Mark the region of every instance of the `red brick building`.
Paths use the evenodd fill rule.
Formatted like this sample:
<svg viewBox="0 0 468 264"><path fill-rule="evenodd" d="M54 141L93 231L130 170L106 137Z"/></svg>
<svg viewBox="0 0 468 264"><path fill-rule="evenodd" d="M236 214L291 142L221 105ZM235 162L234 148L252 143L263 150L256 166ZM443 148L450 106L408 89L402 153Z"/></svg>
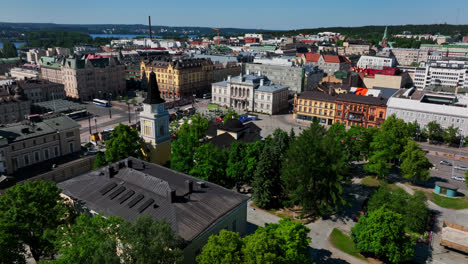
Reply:
<svg viewBox="0 0 468 264"><path fill-rule="evenodd" d="M342 123L346 126L351 126L355 125L367 128L372 127L379 127L385 121L387 99L380 97L364 96L352 94L340 94L336 99L336 110L334 123Z"/></svg>

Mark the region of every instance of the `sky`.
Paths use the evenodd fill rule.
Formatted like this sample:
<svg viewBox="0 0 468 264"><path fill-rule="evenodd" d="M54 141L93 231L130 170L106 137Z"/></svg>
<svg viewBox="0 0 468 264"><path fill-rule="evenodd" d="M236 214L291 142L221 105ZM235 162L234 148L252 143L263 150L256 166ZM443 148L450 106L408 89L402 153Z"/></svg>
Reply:
<svg viewBox="0 0 468 264"><path fill-rule="evenodd" d="M0 16L0 22L28 22L70 24L147 24L147 16L151 15L153 25L224 27L283 30L309 28L341 26L385 25L449 23L450 24L468 24L468 0L394 0L390 1L348 0L280 0L232 0L228 1L218 0L142 0L138 1L124 0L22 0L15 1L0 0Z"/></svg>

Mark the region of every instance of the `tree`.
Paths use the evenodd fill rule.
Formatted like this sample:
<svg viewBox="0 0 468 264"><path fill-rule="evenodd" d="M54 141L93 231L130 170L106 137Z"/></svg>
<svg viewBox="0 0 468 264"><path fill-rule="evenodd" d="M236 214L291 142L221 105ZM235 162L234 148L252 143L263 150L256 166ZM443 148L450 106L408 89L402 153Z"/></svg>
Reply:
<svg viewBox="0 0 468 264"><path fill-rule="evenodd" d="M415 140L419 140L419 136L420 136L422 131L421 130L419 123L416 122L418 121L415 121L407 123L408 135L410 137Z"/></svg>
<svg viewBox="0 0 468 264"><path fill-rule="evenodd" d="M319 215L337 208L337 207L346 203L343 197L343 182L347 180L347 173L349 168L349 164L345 152L345 145L335 139L335 135L327 132L326 129L317 122L313 122L310 127L302 132L291 145L286 154L281 172L281 179L284 185L285 192L292 203L302 205L302 214L308 211Z"/></svg>
<svg viewBox="0 0 468 264"><path fill-rule="evenodd" d="M230 108L225 111L224 116L223 122L225 125L227 121L232 119L236 119L239 118L239 114L232 109Z"/></svg>
<svg viewBox="0 0 468 264"><path fill-rule="evenodd" d="M98 152L96 155L93 166L93 169L97 169L102 167L106 165L107 165L107 163L105 157L102 153L103 152Z"/></svg>
<svg viewBox="0 0 468 264"><path fill-rule="evenodd" d="M436 121L432 121L427 124L427 131L428 137L431 143L434 142L441 142L443 138L443 130L441 126Z"/></svg>
<svg viewBox="0 0 468 264"><path fill-rule="evenodd" d="M171 152L171 156L170 160L172 169L185 173L189 173L193 166L194 155L196 149L200 144L200 139L204 137L209 125L208 120L197 114L192 117L190 126L186 120L178 132L178 139L172 143Z"/></svg>
<svg viewBox="0 0 468 264"><path fill-rule="evenodd" d="M74 224L58 229L58 235L57 246L60 258L56 259L58 263L68 264L81 263L119 263L120 259L117 254L117 229L124 221L120 218L110 217L106 218L101 215L91 216L87 214L82 214L76 218L76 221ZM96 262L93 260L100 260L103 262Z"/></svg>
<svg viewBox="0 0 468 264"><path fill-rule="evenodd" d="M25 256L26 252L23 244L21 240L20 230L17 224L10 221L2 217L0 220L0 255L1 263L11 263L24 264L26 263Z"/></svg>
<svg viewBox="0 0 468 264"><path fill-rule="evenodd" d="M171 228L170 224L164 220L152 220L150 215L146 215L137 218L133 223L127 222L123 222L119 228L119 237L121 241L122 248L122 254L121 256L125 263L129 263L140 264L149 263L168 264L181 263L183 259L183 254L181 249L183 242L181 238L177 236Z"/></svg>
<svg viewBox="0 0 468 264"><path fill-rule="evenodd" d="M468 171L466 171L465 174L465 183L468 188Z"/></svg>
<svg viewBox="0 0 468 264"><path fill-rule="evenodd" d="M448 144L453 146L457 146L460 142L460 140L459 133L460 135L459 128L457 127L455 127L452 125L447 128L443 130L443 138L444 142Z"/></svg>
<svg viewBox="0 0 468 264"><path fill-rule="evenodd" d="M427 199L425 195L422 191L417 190L410 198L407 202L404 207L404 215L405 227L413 232L422 233L426 230L429 211L426 203Z"/></svg>
<svg viewBox="0 0 468 264"><path fill-rule="evenodd" d="M23 183L15 185L7 190L5 195L0 197L0 227L3 229L0 232L0 241L3 243L7 242L7 246L13 249L12 256L13 258L15 253L19 253L23 250L15 246L18 242L25 245L29 246L33 257L37 262L43 257L49 257L54 255L54 244L56 237L55 231L60 225L64 223L69 212L68 208L64 204L60 195L61 191L54 183L45 181L27 181ZM16 232L12 234L4 234L4 229ZM11 239L19 239L19 241L3 241L8 237Z"/></svg>
<svg viewBox="0 0 468 264"><path fill-rule="evenodd" d="M243 245L243 242L238 233L232 232L225 230L221 230L219 234L210 236L205 246L203 246L201 254L196 257L197 263L202 264L239 264L244 263L242 260L241 250Z"/></svg>
<svg viewBox="0 0 468 264"><path fill-rule="evenodd" d="M116 162L126 158L130 156L137 157L142 157L142 153L141 150L142 146L141 139L137 131L124 124L118 124L114 129L111 135L111 138L106 142L106 146L105 157L108 163Z"/></svg>
<svg viewBox="0 0 468 264"><path fill-rule="evenodd" d="M203 247L202 252L197 258L198 264L213 263L236 263L259 264L267 263L274 264L297 264L310 263L310 259L308 247L311 240L307 236L310 230L305 226L299 223L291 221L290 219L281 219L279 223L269 224L256 230L254 234L247 236L243 239L239 237L238 233L223 230L217 235L212 235L209 239L207 244Z"/></svg>
<svg viewBox="0 0 468 264"><path fill-rule="evenodd" d="M7 58L18 57L17 50L14 44L8 41L3 41L3 45L2 54L4 58Z"/></svg>
<svg viewBox="0 0 468 264"><path fill-rule="evenodd" d="M258 206L262 208L268 208L274 205L275 194L273 190L274 188L274 182L270 176L276 174L274 166L271 161L275 158L270 150L270 146L265 146L260 156L258 164L256 169L254 175L252 182L252 187L253 191L252 196L253 202Z"/></svg>
<svg viewBox="0 0 468 264"><path fill-rule="evenodd" d="M371 212L366 216L360 218L357 224L351 229L352 239L357 249L361 252L374 253L377 257L382 258L394 263L398 263L410 260L414 254L413 247L414 243L405 236L403 216L390 210L385 207L381 207L381 208Z"/></svg>
<svg viewBox="0 0 468 264"><path fill-rule="evenodd" d="M246 169L244 174L245 176L244 181L245 179L245 183L250 184L252 180L259 161L264 145L262 141L256 141L258 142L251 143L247 143L246 146L245 157L246 165Z"/></svg>
<svg viewBox="0 0 468 264"><path fill-rule="evenodd" d="M430 177L429 169L434 166L427 158L424 151L420 149L419 145L413 140L409 139L406 147L404 152L402 153L401 157L403 161L400 166L404 178L412 180L413 182L416 180L427 181Z"/></svg>
<svg viewBox="0 0 468 264"><path fill-rule="evenodd" d="M237 191L239 191L241 185L247 182L247 176L245 173L247 169L247 165L246 155L247 145L243 143L237 142L233 142L230 147L228 155L227 166L226 171L226 175L229 179L236 187Z"/></svg>
<svg viewBox="0 0 468 264"><path fill-rule="evenodd" d="M193 166L189 173L191 175L198 178L215 183L216 183L228 188L231 188L233 184L231 180L226 177L226 161L227 159L225 151L220 150L219 148L210 143L205 143L207 144L203 144L196 149L193 158Z"/></svg>

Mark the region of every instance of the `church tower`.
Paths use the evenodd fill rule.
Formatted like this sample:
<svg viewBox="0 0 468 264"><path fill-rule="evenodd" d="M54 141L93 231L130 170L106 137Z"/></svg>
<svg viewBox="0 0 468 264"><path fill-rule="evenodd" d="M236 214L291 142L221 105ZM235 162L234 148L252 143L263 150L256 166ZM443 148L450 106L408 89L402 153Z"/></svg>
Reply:
<svg viewBox="0 0 468 264"><path fill-rule="evenodd" d="M151 162L162 165L168 163L171 151L171 140L169 130L169 114L164 105L165 100L161 98L159 89L157 84L155 72L151 72L149 75L149 79L147 96L143 102L143 110L140 114L141 135L145 142L146 142L145 153L146 158Z"/></svg>

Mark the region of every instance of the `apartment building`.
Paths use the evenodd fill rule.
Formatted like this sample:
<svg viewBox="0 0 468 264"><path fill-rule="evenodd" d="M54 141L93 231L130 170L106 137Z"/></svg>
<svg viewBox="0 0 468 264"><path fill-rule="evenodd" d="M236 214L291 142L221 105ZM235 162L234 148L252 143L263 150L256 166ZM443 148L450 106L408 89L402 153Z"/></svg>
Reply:
<svg viewBox="0 0 468 264"><path fill-rule="evenodd" d="M157 82L163 98L181 98L190 97L195 94L199 95L210 91L211 84L213 79L213 73L214 67L213 62L209 59L185 58L175 58L165 55L167 56L156 56L145 59L140 63L140 72L145 73L148 80L149 73L152 71L156 74Z"/></svg>
<svg viewBox="0 0 468 264"><path fill-rule="evenodd" d="M387 99L383 97L363 96L363 95L354 94L348 93L350 94L340 94L336 100L336 112L334 122L337 123L341 123L348 127L353 126L361 126L366 128L373 127L379 127L384 122L386 115L386 109Z"/></svg>
<svg viewBox="0 0 468 264"><path fill-rule="evenodd" d="M414 81L415 87L422 89L432 85L447 87L451 87L468 88L468 59L456 58L443 58L443 59L434 61L430 61L422 65L415 70Z"/></svg>
<svg viewBox="0 0 468 264"><path fill-rule="evenodd" d="M417 49L393 48L391 49L390 50L390 54L395 58L396 62L396 64L401 65L407 66L421 63L422 62L427 62L429 59L429 50Z"/></svg>
<svg viewBox="0 0 468 264"><path fill-rule="evenodd" d="M240 111L251 111L269 114L276 114L287 109L288 107L288 87L286 86L275 84L265 76L251 75L240 75L235 77L228 76L227 80L212 84L212 103L233 108Z"/></svg>
<svg viewBox="0 0 468 264"><path fill-rule="evenodd" d="M367 41L361 40L349 40L344 42L342 47L338 47L338 54L341 55L362 55L369 54L371 47L371 43Z"/></svg>
<svg viewBox="0 0 468 264"><path fill-rule="evenodd" d="M420 49L422 50L426 50L430 52L436 52L442 54L443 57L460 58L468 58L468 43L458 43L454 44L439 45L435 44L421 44Z"/></svg>
<svg viewBox="0 0 468 264"><path fill-rule="evenodd" d="M312 121L316 118L322 125L332 125L334 120L336 108L336 102L337 96L317 91L307 91L299 95L295 94L294 99L294 108L293 117L298 120L303 121Z"/></svg>
<svg viewBox="0 0 468 264"><path fill-rule="evenodd" d="M0 124L5 124L17 122L24 120L26 116L30 114L31 105L30 101L25 94L23 89L19 85L15 84L6 84L0 86Z"/></svg>
<svg viewBox="0 0 468 264"><path fill-rule="evenodd" d="M249 74L264 75L272 82L276 84L289 87L290 93L307 91L311 90L319 84L323 78L324 72L317 67L309 66L292 66L269 64L247 63L245 66L245 71L247 75Z"/></svg>
<svg viewBox="0 0 468 264"><path fill-rule="evenodd" d="M17 82L22 88L26 96L31 102L31 103L35 103L66 98L65 90L63 84L51 82L47 80L41 79L28 79L26 80Z"/></svg>
<svg viewBox="0 0 468 264"><path fill-rule="evenodd" d="M426 127L429 122L434 121L438 122L444 128L451 126L457 127L460 131L461 135L468 136L468 97L462 95L435 93L418 90L413 88L411 89L403 89L394 94L388 101L387 106L387 115L395 114L397 118L401 118L406 122L412 122L416 121L422 128Z"/></svg>
<svg viewBox="0 0 468 264"><path fill-rule="evenodd" d="M11 124L4 127L0 128L0 152L4 158L5 170L5 174L11 174L22 168L56 158L79 151L81 147L80 142L80 134L79 130L80 126L77 122L66 116L60 115L54 115L38 120Z"/></svg>
<svg viewBox="0 0 468 264"><path fill-rule="evenodd" d="M65 58L59 59L48 57L41 57L41 72L42 78L50 81L64 84L65 92L67 97L75 98L85 100L91 100L95 98L102 97L106 98L111 95L122 95L125 91L125 66L119 62L117 58L111 56L107 58L84 59L80 58Z"/></svg>
<svg viewBox="0 0 468 264"><path fill-rule="evenodd" d="M332 75L338 71L345 71L349 69L351 64L349 60L345 56L329 55L322 55L312 52L310 52L303 55L306 61L305 64L308 65L317 66L324 71L324 73L328 75Z"/></svg>

